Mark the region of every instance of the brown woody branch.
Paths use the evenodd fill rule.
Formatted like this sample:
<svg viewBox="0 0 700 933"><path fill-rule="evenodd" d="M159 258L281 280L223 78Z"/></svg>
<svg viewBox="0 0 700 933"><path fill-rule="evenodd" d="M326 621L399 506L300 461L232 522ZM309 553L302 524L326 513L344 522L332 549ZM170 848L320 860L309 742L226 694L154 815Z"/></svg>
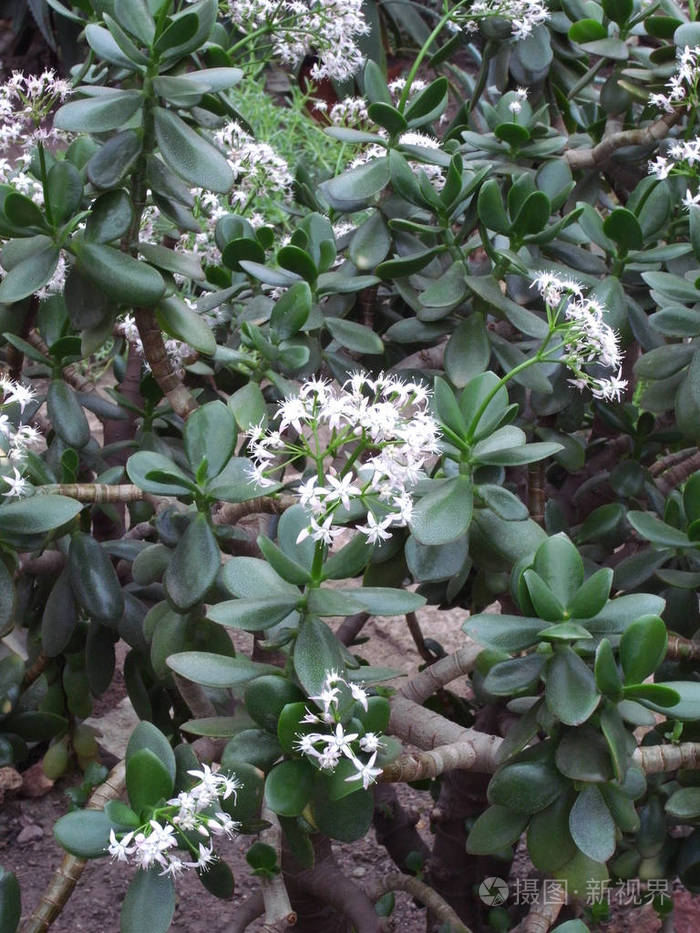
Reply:
<svg viewBox="0 0 700 933"><path fill-rule="evenodd" d="M199 405L172 366L165 347L161 330L153 311L145 308L134 308L134 316L143 348L143 355L149 365L154 378L170 404L174 412L185 420Z"/></svg>
<svg viewBox="0 0 700 933"><path fill-rule="evenodd" d="M73 388L77 391L89 391L95 388L91 380L84 376L80 371L76 364L70 364L63 368L62 372L64 380ZM31 330L27 336L27 342L42 354L48 357L50 353L49 349L41 337L36 330Z"/></svg>
<svg viewBox="0 0 700 933"><path fill-rule="evenodd" d="M666 658L674 660L691 660L695 661L700 660L700 643L680 636L670 636L668 639Z"/></svg>
<svg viewBox="0 0 700 933"><path fill-rule="evenodd" d="M469 770L485 773L493 773L498 766L497 753L503 740L499 737L464 727L425 707L399 694L390 699L391 712L388 732L407 742L424 750L440 749L441 756L447 752L440 746L460 745L459 757L462 762L467 762L468 752L460 746L470 745L474 756Z"/></svg>
<svg viewBox="0 0 700 933"><path fill-rule="evenodd" d="M697 447L691 447L678 451L672 452L657 460L649 466L649 472L653 477L657 477L670 468L681 462L697 451Z"/></svg>
<svg viewBox="0 0 700 933"><path fill-rule="evenodd" d="M401 694L416 704L421 704L429 697L441 689L447 684L470 673L478 656L484 648L473 641L467 640L466 644L456 652L429 665L426 669L412 677L401 689Z"/></svg>
<svg viewBox="0 0 700 933"><path fill-rule="evenodd" d="M385 767L378 779L381 782L411 782L433 778L449 770L471 770L476 762L476 750L470 742L456 743L418 752L413 752L402 755Z"/></svg>
<svg viewBox="0 0 700 933"><path fill-rule="evenodd" d="M289 495L282 495L278 497L268 496L262 496L239 503L222 503L220 508L213 514L213 523L220 525L235 525L244 517L256 514L280 514L297 502L296 497Z"/></svg>
<svg viewBox="0 0 700 933"><path fill-rule="evenodd" d="M700 769L700 743L690 742L675 744L638 747L633 754L633 758L646 774L672 771L680 769L688 770Z"/></svg>
<svg viewBox="0 0 700 933"><path fill-rule="evenodd" d="M36 495L55 494L67 496L81 502L92 503L126 503L138 501L151 501L155 503L164 496L152 496L133 484L112 485L97 483L78 483L76 484L47 484L36 488Z"/></svg>
<svg viewBox="0 0 700 933"><path fill-rule="evenodd" d="M594 147L587 149L569 149L564 152L564 156L572 170L578 170L599 169L606 165L614 155L616 151L624 147L635 146L651 145L666 137L671 128L678 123L683 115L683 111L677 110L672 113L666 114L655 122L643 128L626 130L610 134Z"/></svg>
<svg viewBox="0 0 700 933"><path fill-rule="evenodd" d="M456 913L437 892L424 882L416 877L397 872L388 875L372 883L369 887L368 892L371 899L376 901L385 894L391 891L402 890L423 903L441 924L446 924L453 933L470 933L469 929L460 919Z"/></svg>
<svg viewBox="0 0 700 933"><path fill-rule="evenodd" d="M693 454L676 464L661 475L657 480L657 486L663 495L667 495L675 488L686 480L687 478L700 469L700 451L696 450Z"/></svg>
<svg viewBox="0 0 700 933"><path fill-rule="evenodd" d="M545 887L542 886L537 898L532 905L528 914L520 924L511 933L546 933L558 917L566 901L566 894L562 886L548 887L545 894Z"/></svg>

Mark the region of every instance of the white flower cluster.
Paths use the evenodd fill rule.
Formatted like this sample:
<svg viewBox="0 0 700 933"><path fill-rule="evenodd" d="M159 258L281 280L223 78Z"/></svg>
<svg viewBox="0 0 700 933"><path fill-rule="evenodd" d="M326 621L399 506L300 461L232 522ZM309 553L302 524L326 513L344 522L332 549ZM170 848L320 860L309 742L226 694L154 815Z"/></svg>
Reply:
<svg viewBox="0 0 700 933"><path fill-rule="evenodd" d="M331 727L331 732L320 732L298 733L295 748L310 759L320 770L333 772L344 756L352 763L357 772L344 780L347 782L361 781L366 790L383 770L375 766L378 751L382 743L379 734L368 732L363 734L346 732L342 720L348 717L354 703L359 703L366 712L368 707L367 694L359 685L347 681L334 671L327 673L320 695L309 697L322 709L321 714L308 710L301 722L308 724L324 724ZM358 756L358 750L369 756L368 760L362 761Z"/></svg>
<svg viewBox="0 0 700 933"><path fill-rule="evenodd" d="M58 131L41 125L53 107L67 98L72 90L70 83L57 77L53 70L47 70L39 75L26 75L16 70L7 81L0 86L0 150L19 145L28 150L38 143L53 142L67 137Z"/></svg>
<svg viewBox="0 0 700 933"><path fill-rule="evenodd" d="M0 377L0 495L8 498L15 497L19 498L30 493L33 486L22 476L22 469L27 452L41 442L41 434L32 425L15 425L8 414L2 409L18 403L21 414L27 405L35 398L35 390L5 377Z"/></svg>
<svg viewBox="0 0 700 933"><path fill-rule="evenodd" d="M234 190L230 197L231 203L240 208L246 208L260 191L269 197L281 197L285 199L290 198L293 182L293 178L287 163L269 144L257 141L235 121L231 121L214 133L215 140L224 150L236 178ZM228 212L227 209L220 209L218 216ZM213 207L216 214L216 206L212 203L207 206ZM213 215L214 220L219 218Z"/></svg>
<svg viewBox="0 0 700 933"><path fill-rule="evenodd" d="M5 158L0 158L0 184L7 184L12 186L15 190L31 199L36 204L41 207L44 203L43 187L40 181L28 173L27 169L31 161L31 153L24 152L17 155L12 162Z"/></svg>
<svg viewBox="0 0 700 933"><path fill-rule="evenodd" d="M668 113L673 113L677 106L687 108L698 106L699 100L698 87L700 80L700 46L691 47L687 46L677 52L677 70L666 83L667 93L652 93L649 97L649 103Z"/></svg>
<svg viewBox="0 0 700 933"><path fill-rule="evenodd" d="M545 23L549 17L549 11L545 2L541 0L475 0L464 12L458 11L451 22L452 29L461 27L467 32L477 31L480 21L492 17L499 17L510 21L513 39L520 40L526 38L531 34L534 28Z"/></svg>
<svg viewBox="0 0 700 933"><path fill-rule="evenodd" d="M341 506L347 510L358 500L368 509L367 524L357 526L371 544L391 537L389 527L409 524L413 506L411 492L427 459L439 452L437 424L428 410L428 391L421 383L405 382L394 376L381 374L376 378L356 372L339 390L321 379L311 379L301 386L298 396L286 399L279 408L279 430L266 432L261 426L251 432L250 455L252 462L250 473L252 481L263 487L273 485L271 477L300 456L308 457L314 463L314 472L299 488L300 502L309 515L311 524L300 533L300 540L308 536L329 545L342 529L333 527L334 515ZM298 434L294 442L282 435L289 426Z"/></svg>
<svg viewBox="0 0 700 933"><path fill-rule="evenodd" d="M273 52L283 64L296 68L310 53L317 59L311 69L311 78L316 81L327 79L342 81L353 76L362 65L364 57L356 42L357 38L371 32L362 10L362 0L243 0L229 0L229 15L235 26L252 40L259 36L269 38Z"/></svg>
<svg viewBox="0 0 700 933"><path fill-rule="evenodd" d="M663 180L671 176L684 176L696 181L700 175L700 135L690 140L679 139L672 142L666 151L666 155L660 155L654 160L649 162L649 173L659 180ZM700 192L693 194L690 188L686 188L686 193L682 199L683 206L687 209L700 203Z"/></svg>
<svg viewBox="0 0 700 933"><path fill-rule="evenodd" d="M561 278L550 272L540 272L532 282L544 299L547 309L550 325L561 338L564 354L562 361L575 375L569 382L580 390L589 389L595 398L613 400L619 398L627 383L621 376L621 354L618 343L618 336L603 319L606 310L602 303L593 298L585 297L581 287L575 280ZM617 375L602 378L584 370L590 365L597 365L607 369L617 369Z"/></svg>
<svg viewBox="0 0 700 933"><path fill-rule="evenodd" d="M383 137L388 138L386 130L371 124L368 113L369 102L365 99L358 97L348 97L335 104L330 110L329 119L333 125L370 130ZM399 145L415 147L430 150L440 150L440 142L433 137L412 130L401 135L398 141ZM428 162L408 161L414 170L419 168L424 171L436 190L440 190L444 185L444 170L441 166ZM372 144L365 147L350 164L349 168L355 168L385 155L386 151L380 145ZM406 78L398 77L387 86L396 103L406 85ZM408 102L426 86L424 81L414 80L411 86L411 95Z"/></svg>
<svg viewBox="0 0 700 933"><path fill-rule="evenodd" d="M234 836L241 826L223 811L207 814L224 799L236 794L241 785L236 779L212 770L205 763L200 770L191 770L187 772L200 781L189 790L180 794L154 813L159 819L154 818L136 830L117 835L112 828L107 849L113 860L132 863L144 870L157 866L162 868L161 875L177 875L189 868L205 871L216 858L210 836L216 835ZM183 833L193 831L210 840L208 844L200 843L196 846ZM173 852L176 848L187 849L196 857L194 861L185 861Z"/></svg>
<svg viewBox="0 0 700 933"><path fill-rule="evenodd" d="M329 113L330 122L336 125L350 127L367 127L369 123L368 109L369 103L364 97L347 97L334 104ZM388 84L388 89L394 101L398 101L406 85L406 77L397 77ZM426 82L415 78L411 85L409 100L426 88Z"/></svg>
<svg viewBox="0 0 700 933"><path fill-rule="evenodd" d="M508 105L509 110L514 116L521 112L522 108L522 103L527 100L528 92L526 88L518 87L513 94L515 95Z"/></svg>

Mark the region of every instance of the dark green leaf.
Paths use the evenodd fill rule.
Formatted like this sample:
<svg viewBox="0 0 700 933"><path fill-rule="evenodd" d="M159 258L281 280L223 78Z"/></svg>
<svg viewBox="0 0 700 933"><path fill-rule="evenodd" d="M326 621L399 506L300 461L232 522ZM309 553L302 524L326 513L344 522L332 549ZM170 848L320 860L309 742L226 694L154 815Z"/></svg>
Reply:
<svg viewBox="0 0 700 933"><path fill-rule="evenodd" d="M147 930L151 933L165 933L170 927L175 909L175 889L172 877L164 874L156 867L148 870L139 870L130 883L123 901L120 918L120 933L142 933Z"/></svg>
<svg viewBox="0 0 700 933"><path fill-rule="evenodd" d="M222 153L171 111L156 106L154 110L154 122L156 137L162 156L169 167L185 181L194 186L203 187L212 191L225 193L233 186L233 173Z"/></svg>

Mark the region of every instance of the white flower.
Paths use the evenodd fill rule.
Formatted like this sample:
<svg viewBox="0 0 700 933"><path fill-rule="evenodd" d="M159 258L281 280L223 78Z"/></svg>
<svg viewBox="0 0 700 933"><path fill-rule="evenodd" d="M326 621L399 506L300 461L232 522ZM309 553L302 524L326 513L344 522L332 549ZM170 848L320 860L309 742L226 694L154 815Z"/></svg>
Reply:
<svg viewBox="0 0 700 933"><path fill-rule="evenodd" d="M377 777L382 773L382 769L373 767L377 756L377 751L374 751L371 756L368 762L364 764L357 758L353 758L353 763L357 769L357 773L345 779L346 782L352 782L358 780L362 780L363 787L366 791L371 784L375 782Z"/></svg>
<svg viewBox="0 0 700 933"><path fill-rule="evenodd" d="M363 709L367 712L368 706L368 699L367 694L359 684L349 682L348 685L352 696L355 701L359 702Z"/></svg>
<svg viewBox="0 0 700 933"><path fill-rule="evenodd" d="M217 860L217 856L213 851L213 847L210 843L209 847L199 842L199 856L196 862L195 862L190 865L200 871L206 871L213 862Z"/></svg>
<svg viewBox="0 0 700 933"><path fill-rule="evenodd" d="M329 736L324 737L329 747L337 748L339 752L349 757L353 757L353 753L350 744L358 738L358 733L345 733L344 727L341 723L337 723L333 734Z"/></svg>
<svg viewBox="0 0 700 933"><path fill-rule="evenodd" d="M392 521L392 516L383 519L379 522L377 522L372 512L368 512L367 521L367 525L358 525L356 529L366 535L369 544L374 544L381 540L388 540L392 535L387 530Z"/></svg>
<svg viewBox="0 0 700 933"><path fill-rule="evenodd" d="M20 473L16 467L13 467L14 477L0 474L0 479L9 487L9 491L4 491L4 495L9 498L14 497L18 498L27 494L31 489L31 485Z"/></svg>
<svg viewBox="0 0 700 933"><path fill-rule="evenodd" d="M164 876L168 875L175 877L182 873L187 867L187 863L183 862L180 858L171 855L163 871L159 872L159 875Z"/></svg>
<svg viewBox="0 0 700 933"><path fill-rule="evenodd" d="M359 743L362 750L367 753L376 752L382 744L378 736L374 733L368 732L361 738Z"/></svg>
<svg viewBox="0 0 700 933"><path fill-rule="evenodd" d="M18 403L20 406L20 411L23 412L28 403L36 397L36 393L32 387L27 387L18 382L13 382L5 380L3 388L5 389L6 395L4 401L5 404Z"/></svg>
<svg viewBox="0 0 700 933"><path fill-rule="evenodd" d="M700 204L700 189L694 196L691 192L690 189L686 189L686 193L682 200L683 205L688 211L692 207Z"/></svg>
<svg viewBox="0 0 700 933"><path fill-rule="evenodd" d="M110 829L109 844L107 849L113 860L127 862L130 855L135 851L135 847L129 845L134 836L134 832L129 832L118 839L115 834L114 829Z"/></svg>

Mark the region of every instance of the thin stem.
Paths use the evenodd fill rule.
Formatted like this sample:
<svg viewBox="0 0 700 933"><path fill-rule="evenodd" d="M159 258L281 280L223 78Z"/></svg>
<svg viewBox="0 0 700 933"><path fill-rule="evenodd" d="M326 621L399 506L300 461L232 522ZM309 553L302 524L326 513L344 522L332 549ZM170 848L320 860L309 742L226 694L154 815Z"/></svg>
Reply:
<svg viewBox="0 0 700 933"><path fill-rule="evenodd" d="M47 183L47 174L44 148L43 144L40 140L37 144L40 164L41 177L44 199L44 203L47 219L50 225L53 229L54 225L50 199L48 196Z"/></svg>
<svg viewBox="0 0 700 933"><path fill-rule="evenodd" d="M469 0L461 0L452 9L439 20L436 26L424 43L417 56L408 74L398 105L398 109L402 114L406 107L412 84L423 61L434 41L447 23L458 9L466 4Z"/></svg>
<svg viewBox="0 0 700 933"><path fill-rule="evenodd" d="M481 419L489 405L498 392L516 375L533 365L542 361L540 355L542 351L541 348L535 356L525 360L508 373L502 377L494 387L487 395L477 411L475 416L468 431L466 439L467 443L471 444Z"/></svg>

